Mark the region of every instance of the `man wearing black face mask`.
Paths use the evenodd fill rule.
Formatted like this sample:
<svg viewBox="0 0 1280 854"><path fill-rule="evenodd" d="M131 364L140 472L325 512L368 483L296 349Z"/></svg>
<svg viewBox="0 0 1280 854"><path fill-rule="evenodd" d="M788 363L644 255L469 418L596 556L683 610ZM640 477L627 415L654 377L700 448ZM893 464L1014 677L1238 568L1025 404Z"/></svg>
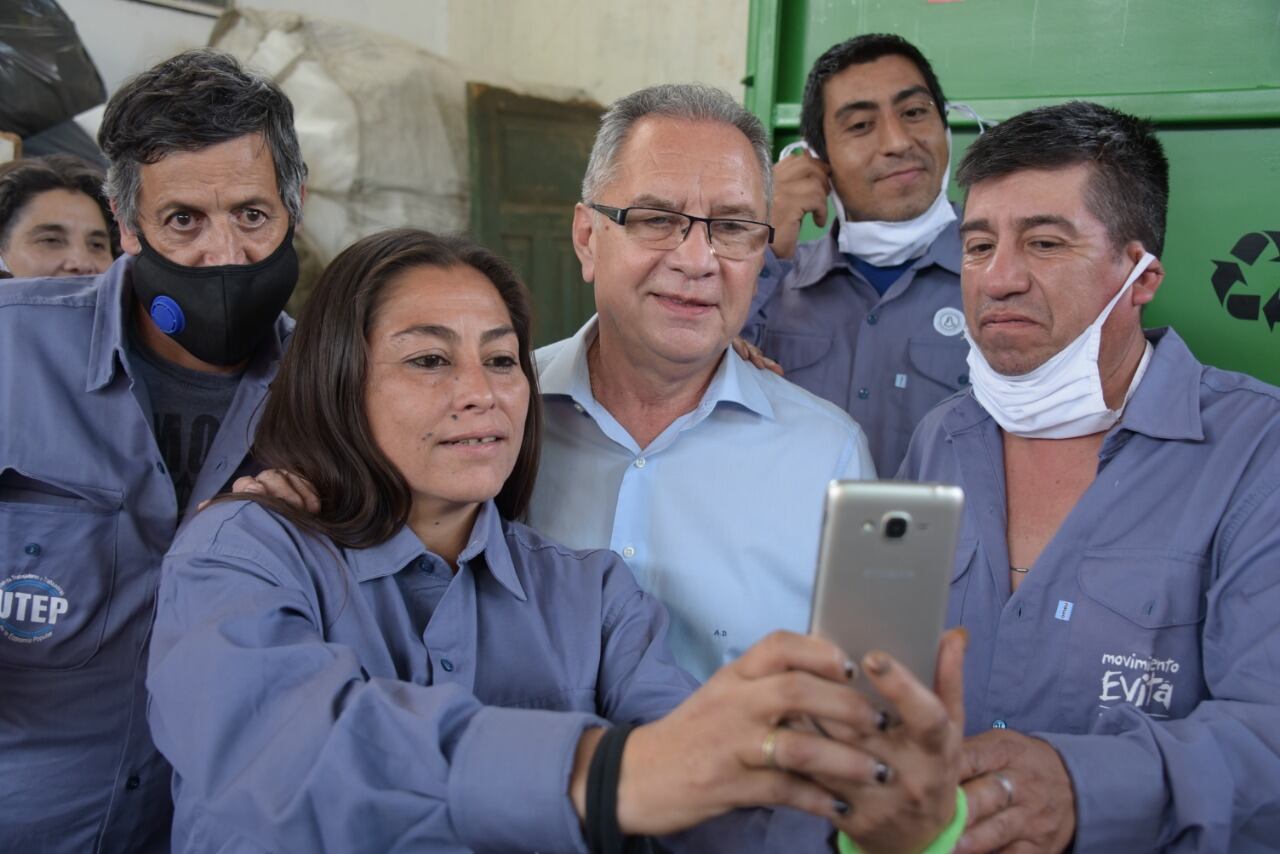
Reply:
<svg viewBox="0 0 1280 854"><path fill-rule="evenodd" d="M292 237L301 212L305 174L288 99L275 85L220 54L201 49L166 60L123 86L107 105L99 140L111 163L106 186L126 254L99 277L8 282L0 292L0 680L0 836L7 851L166 851L171 817L169 768L151 744L145 716L145 651L161 559L182 519L232 480L246 462L256 412L276 369L293 322L281 313L298 277Z"/></svg>

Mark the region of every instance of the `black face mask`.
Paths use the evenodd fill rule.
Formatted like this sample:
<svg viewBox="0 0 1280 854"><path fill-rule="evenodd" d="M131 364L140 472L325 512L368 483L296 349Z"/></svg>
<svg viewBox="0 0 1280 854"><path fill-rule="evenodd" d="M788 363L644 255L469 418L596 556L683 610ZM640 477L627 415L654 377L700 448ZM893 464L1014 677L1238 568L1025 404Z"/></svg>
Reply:
<svg viewBox="0 0 1280 854"><path fill-rule="evenodd" d="M298 260L293 245L294 230L292 224L279 247L268 257L254 264L190 267L174 263L159 254L138 234L142 249L132 269L132 286L135 294L158 328L199 360L221 366L237 365L251 356L269 334L293 291L298 278Z"/></svg>

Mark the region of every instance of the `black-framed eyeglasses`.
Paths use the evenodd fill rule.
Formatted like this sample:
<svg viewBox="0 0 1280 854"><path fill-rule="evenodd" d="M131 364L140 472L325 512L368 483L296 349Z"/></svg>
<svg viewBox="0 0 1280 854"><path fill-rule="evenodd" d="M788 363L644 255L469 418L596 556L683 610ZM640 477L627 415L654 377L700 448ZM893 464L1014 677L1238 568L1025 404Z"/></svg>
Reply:
<svg viewBox="0 0 1280 854"><path fill-rule="evenodd" d="M705 223L710 247L717 256L729 260L745 260L760 255L774 239L774 228L766 223L749 220L698 216L659 208L641 207L618 208L589 202L588 206L623 227L628 237L650 248L662 250L674 249L683 243L695 223Z"/></svg>

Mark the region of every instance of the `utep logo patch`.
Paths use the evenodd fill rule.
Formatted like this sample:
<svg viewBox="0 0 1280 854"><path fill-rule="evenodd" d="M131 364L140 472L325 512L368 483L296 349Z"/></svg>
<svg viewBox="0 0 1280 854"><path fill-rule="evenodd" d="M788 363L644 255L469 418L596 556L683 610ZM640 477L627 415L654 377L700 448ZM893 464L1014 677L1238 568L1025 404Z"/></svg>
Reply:
<svg viewBox="0 0 1280 854"><path fill-rule="evenodd" d="M18 643L37 643L48 639L55 630L59 619L67 614L70 605L64 591L56 582L47 578L31 574L9 576L0 583L0 635L10 641Z"/></svg>
<svg viewBox="0 0 1280 854"><path fill-rule="evenodd" d="M964 330L965 320L963 312L953 307L943 307L936 312L933 319L933 324L935 331L942 335L950 337L958 335Z"/></svg>

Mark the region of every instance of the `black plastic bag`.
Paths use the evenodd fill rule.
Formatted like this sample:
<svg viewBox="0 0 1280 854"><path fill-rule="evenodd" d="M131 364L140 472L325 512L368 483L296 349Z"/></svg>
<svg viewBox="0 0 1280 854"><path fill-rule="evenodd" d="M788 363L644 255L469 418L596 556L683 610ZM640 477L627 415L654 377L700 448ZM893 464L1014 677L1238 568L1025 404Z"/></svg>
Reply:
<svg viewBox="0 0 1280 854"><path fill-rule="evenodd" d="M25 137L41 132L105 101L106 93L101 77L75 31L74 25L55 0L3 0L0 4L0 129Z"/></svg>

